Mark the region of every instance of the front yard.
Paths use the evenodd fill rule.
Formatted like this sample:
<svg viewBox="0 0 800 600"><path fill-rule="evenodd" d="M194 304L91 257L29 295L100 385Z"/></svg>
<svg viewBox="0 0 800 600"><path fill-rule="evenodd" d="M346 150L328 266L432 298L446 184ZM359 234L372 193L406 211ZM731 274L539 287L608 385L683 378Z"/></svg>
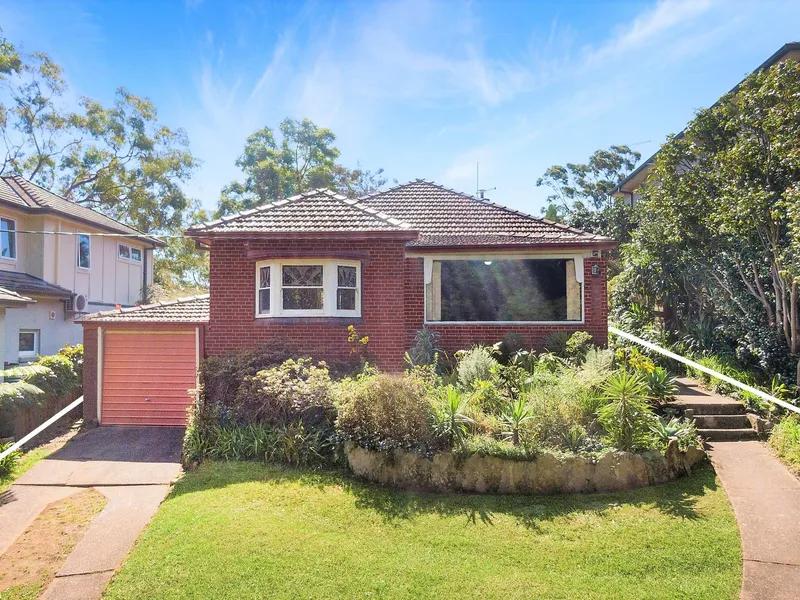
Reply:
<svg viewBox="0 0 800 600"><path fill-rule="evenodd" d="M741 581L741 553L737 527L724 492L708 465L674 483L617 494L552 496L435 495L394 492L372 485L357 483L336 473L319 473L247 462L206 462L179 482L106 592L107 598L324 598L328 599L377 598L738 598Z"/></svg>

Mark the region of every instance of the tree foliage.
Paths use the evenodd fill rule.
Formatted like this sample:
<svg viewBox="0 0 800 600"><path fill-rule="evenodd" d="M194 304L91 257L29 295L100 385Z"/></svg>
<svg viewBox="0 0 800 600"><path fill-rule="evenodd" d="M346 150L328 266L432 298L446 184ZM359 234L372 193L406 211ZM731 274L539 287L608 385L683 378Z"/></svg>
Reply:
<svg viewBox="0 0 800 600"><path fill-rule="evenodd" d="M244 172L245 178L243 182L235 181L224 187L221 194L216 217L246 210L263 203L284 198L318 188L332 189L349 197L356 197L377 191L385 185L387 181L382 169L372 172L360 167L350 170L337 162L341 152L334 144L336 137L330 129L317 126L310 119L296 120L287 117L280 123L277 136L271 127L265 127L255 132L247 138L242 155L237 159L236 164Z"/></svg>
<svg viewBox="0 0 800 600"><path fill-rule="evenodd" d="M60 66L43 53L24 53L4 37L0 29L0 153L0 174L17 174L77 203L97 210L147 233L176 235L197 219L197 202L190 199L182 189L199 163L191 154L186 134L181 130L173 130L159 122L156 108L149 99L140 97L121 87L116 90L114 102L109 106L87 97L78 98L76 106L66 98L69 91ZM166 249L156 252L156 278L158 283L193 287L204 284L207 259L190 243L171 237Z"/></svg>
<svg viewBox="0 0 800 600"><path fill-rule="evenodd" d="M102 211L145 232L176 230L181 224L191 203L181 188L198 164L189 150L187 137L182 130L172 130L158 121L157 111L149 99L136 96L124 88L118 88L114 102L110 107L88 97L80 97L77 110L73 110L64 97L68 89L60 67L44 53L21 54L7 39L0 40L0 133L5 151L0 167L0 174L18 174L73 201Z"/></svg>
<svg viewBox="0 0 800 600"><path fill-rule="evenodd" d="M645 298L644 305L661 306L668 329L686 332L708 322L724 333L740 360L759 363L766 371L786 371L786 359L800 354L800 316L798 312L800 221L800 63L787 61L750 75L740 86L709 109L699 111L682 136L674 136L661 148L639 204L639 227L625 251L625 271L617 288L618 302L625 305L634 297Z"/></svg>
<svg viewBox="0 0 800 600"><path fill-rule="evenodd" d="M625 241L633 227L632 210L625 200L612 196L613 191L634 168L642 155L624 145L617 145L595 151L585 164L552 165L537 181L535 185L548 187L552 193L547 197L548 205L542 212L549 219L562 222L592 232L608 236L618 241Z"/></svg>

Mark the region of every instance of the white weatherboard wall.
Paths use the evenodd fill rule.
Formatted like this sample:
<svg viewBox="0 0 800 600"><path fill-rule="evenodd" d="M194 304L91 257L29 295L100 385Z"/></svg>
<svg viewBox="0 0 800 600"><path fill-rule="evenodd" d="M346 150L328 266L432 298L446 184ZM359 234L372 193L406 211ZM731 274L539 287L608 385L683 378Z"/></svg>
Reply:
<svg viewBox="0 0 800 600"><path fill-rule="evenodd" d="M4 361L10 363L19 362L19 331L23 329L40 331L39 344L39 353L43 355L55 354L66 344L77 344L82 343L82 327L74 323L71 318L65 321L63 303L56 299L40 297L33 297L38 301L27 308L6 308L5 329L5 340ZM50 319L51 311L55 312L55 319Z"/></svg>

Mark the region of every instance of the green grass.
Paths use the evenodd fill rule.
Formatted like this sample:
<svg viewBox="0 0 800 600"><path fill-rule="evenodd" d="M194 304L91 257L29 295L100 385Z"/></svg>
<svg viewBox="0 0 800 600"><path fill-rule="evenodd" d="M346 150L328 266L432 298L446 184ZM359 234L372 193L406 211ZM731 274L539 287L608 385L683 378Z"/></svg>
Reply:
<svg viewBox="0 0 800 600"><path fill-rule="evenodd" d="M795 473L800 474L800 418L797 415L785 417L775 426L770 436L769 445L778 455Z"/></svg>
<svg viewBox="0 0 800 600"><path fill-rule="evenodd" d="M736 524L725 495L710 467L703 467L693 476L667 485L618 494L539 497L417 494L393 492L376 486L356 483L338 474L316 474L253 463L207 463L184 477L176 486L105 593L108 599L244 598L504 598L738 598L741 578L741 552Z"/></svg>
<svg viewBox="0 0 800 600"><path fill-rule="evenodd" d="M73 423L56 432L58 436L24 453L19 460L10 473L0 476L0 493L8 489L15 480L41 460L47 457L62 447L70 439L79 433L83 425L83 420L80 419Z"/></svg>
<svg viewBox="0 0 800 600"><path fill-rule="evenodd" d="M41 460L53 452L56 448L46 446L42 446L33 449L28 452L23 454L10 473L0 477L0 492L4 491L20 476Z"/></svg>

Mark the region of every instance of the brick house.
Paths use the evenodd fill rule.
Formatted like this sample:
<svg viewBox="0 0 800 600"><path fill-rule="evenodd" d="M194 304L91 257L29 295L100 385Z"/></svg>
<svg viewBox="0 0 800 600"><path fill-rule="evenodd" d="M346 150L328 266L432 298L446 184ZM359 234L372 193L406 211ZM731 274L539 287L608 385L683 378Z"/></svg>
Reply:
<svg viewBox="0 0 800 600"><path fill-rule="evenodd" d="M442 347L450 352L479 343L493 344L513 330L533 348L551 331L589 331L596 344L607 344L606 251L615 245L613 240L538 218L419 179L355 201L326 190L317 190L191 228L185 233L210 252L210 295L165 304L101 313L84 318L89 383L85 387L87 417L105 422L158 422L157 397L174 377L176 359L186 365L188 376L172 386L164 422L180 422L186 402L186 381L192 382L200 356L219 356L243 348L274 342L287 343L318 358L346 358L353 346L346 341L350 324L369 338L368 355L383 370L400 370L417 331L425 326L438 333ZM124 381L133 361L138 363L154 386L150 397L135 374ZM131 356L134 347L148 347L148 357ZM127 357L124 361L111 355L112 346Z"/></svg>

